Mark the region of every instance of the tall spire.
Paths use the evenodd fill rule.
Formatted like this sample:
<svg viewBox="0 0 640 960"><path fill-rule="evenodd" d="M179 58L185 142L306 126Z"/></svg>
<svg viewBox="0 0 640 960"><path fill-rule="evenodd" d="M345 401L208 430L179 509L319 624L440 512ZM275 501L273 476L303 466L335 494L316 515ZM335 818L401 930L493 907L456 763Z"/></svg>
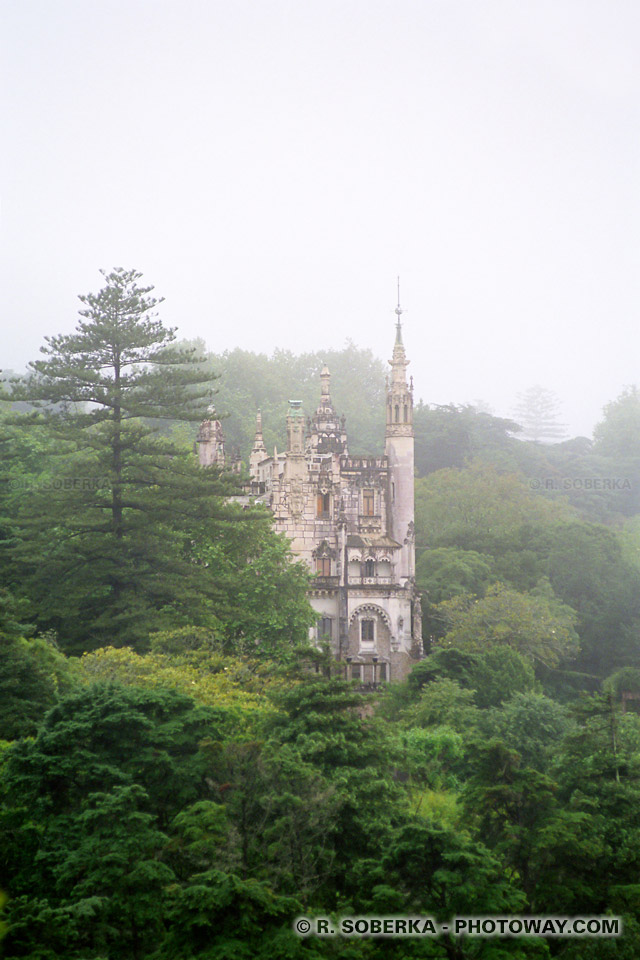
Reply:
<svg viewBox="0 0 640 960"><path fill-rule="evenodd" d="M402 337L401 317L404 311L401 306L400 299L400 278L398 275L397 280L397 305L394 311L397 317L396 324L396 332L392 358L390 362L392 369L392 381L397 384L401 383L406 385L406 369L408 363Z"/></svg>
<svg viewBox="0 0 640 960"><path fill-rule="evenodd" d="M397 304L395 311L397 317L396 328L396 343L402 343L401 326L401 316L403 312L400 301L400 278L398 275L397 280Z"/></svg>
<svg viewBox="0 0 640 960"><path fill-rule="evenodd" d="M401 318L403 311L400 300L400 278L397 277L397 305L395 309L396 318L396 331L392 357L389 363L391 367L391 377L387 389L387 435L404 436L412 436L413 405L412 390L407 381L406 371L409 364L402 338Z"/></svg>

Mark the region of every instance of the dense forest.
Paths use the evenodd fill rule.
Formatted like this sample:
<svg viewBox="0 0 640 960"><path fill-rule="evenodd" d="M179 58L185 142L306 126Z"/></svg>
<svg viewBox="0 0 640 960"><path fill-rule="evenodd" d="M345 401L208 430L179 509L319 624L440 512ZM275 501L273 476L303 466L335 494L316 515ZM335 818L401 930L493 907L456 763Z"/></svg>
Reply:
<svg viewBox="0 0 640 960"><path fill-rule="evenodd" d="M203 344L179 340L159 319L160 303L135 271L116 270L97 294L84 295L76 333L50 337L26 375L5 377L0 409L0 821L3 955L9 960L255 960L417 958L541 958L634 960L640 953L640 583L640 391L629 387L606 407L592 438L559 439L553 399L537 388L523 395L518 423L468 405L415 407L417 580L423 597L425 657L404 682L363 694L325 650L309 647L308 574L273 529L269 512L234 502L242 477L195 464L194 432L213 400L231 446L247 458L258 408L262 409L266 446L283 448L286 399L295 394L310 414L317 403L319 368L329 363L335 407L345 415L352 453L380 452L384 426L384 363L356 345L304 355L207 354ZM620 916L625 932L620 939L299 937L292 927L296 916L397 915L450 919L457 915Z"/></svg>

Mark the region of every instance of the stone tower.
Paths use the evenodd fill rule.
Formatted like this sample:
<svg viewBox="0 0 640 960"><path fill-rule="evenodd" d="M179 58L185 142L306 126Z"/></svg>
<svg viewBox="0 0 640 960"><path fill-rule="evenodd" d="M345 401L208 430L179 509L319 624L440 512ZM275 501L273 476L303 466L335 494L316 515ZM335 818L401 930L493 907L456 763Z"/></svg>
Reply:
<svg viewBox="0 0 640 960"><path fill-rule="evenodd" d="M196 439L199 462L202 467L217 466L224 469L226 463L224 434L221 423L215 416L215 409L210 407L209 417L201 423Z"/></svg>
<svg viewBox="0 0 640 960"><path fill-rule="evenodd" d="M399 302L396 311L397 319L395 340L392 358L389 362L391 367L391 376L387 383L385 451L389 467L389 484L390 534L402 547L396 573L399 579L413 580L415 573L414 490L413 385L407 384L406 371L408 363L402 339L401 316L402 312Z"/></svg>

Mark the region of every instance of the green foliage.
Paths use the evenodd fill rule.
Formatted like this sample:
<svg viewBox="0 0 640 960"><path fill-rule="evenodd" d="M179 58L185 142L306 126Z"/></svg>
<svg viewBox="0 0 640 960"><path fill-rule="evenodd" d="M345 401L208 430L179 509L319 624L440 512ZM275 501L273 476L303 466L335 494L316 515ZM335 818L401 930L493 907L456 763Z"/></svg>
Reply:
<svg viewBox="0 0 640 960"><path fill-rule="evenodd" d="M511 420L495 417L470 405L430 405L419 402L414 409L414 427L416 454L416 469L421 477L438 470L464 467L467 462L480 455L501 454L511 452L516 443L510 434L520 431L520 427Z"/></svg>
<svg viewBox="0 0 640 960"><path fill-rule="evenodd" d="M482 728L486 738L502 740L508 749L516 750L524 764L542 772L547 772L551 762L556 757L558 744L567 734L572 727L566 711L561 705L541 694L530 691L526 693L517 692L499 709L490 709L482 720Z"/></svg>
<svg viewBox="0 0 640 960"><path fill-rule="evenodd" d="M479 712L476 706L473 691L463 688L457 681L444 677L440 677L422 687L419 699L405 711L406 723L420 727L427 727L443 725L461 733L468 733L470 729L477 725Z"/></svg>
<svg viewBox="0 0 640 960"><path fill-rule="evenodd" d="M68 691L73 683L73 672L69 664L57 648L51 637L45 636L28 639L0 635L0 739L9 740L34 735L45 713L55 702L58 694Z"/></svg>
<svg viewBox="0 0 640 960"><path fill-rule="evenodd" d="M416 581L419 589L425 593L430 604L436 604L460 594L483 594L488 585L495 582L492 559L473 550L465 550L454 547L439 547L424 551L419 557L416 564Z"/></svg>
<svg viewBox="0 0 640 960"><path fill-rule="evenodd" d="M41 935L55 957L61 941L68 944L59 955L102 955L132 957L145 956L161 935L164 927L161 902L165 886L176 881L172 870L162 860L168 840L164 832L180 809L203 793L203 762L198 743L204 738L218 735L224 721L215 713L194 705L188 698L166 690L145 691L108 686L93 686L67 696L48 713L35 739L18 742L8 753L3 782L7 802L0 821L0 835L5 861L10 906L9 955L29 954Z"/></svg>
<svg viewBox="0 0 640 960"><path fill-rule="evenodd" d="M293 561L289 542L284 535L276 535L266 524L252 528L231 530L226 537L200 544L196 551L197 561L206 565L225 598L217 610L224 649L228 652L242 652L265 658L277 655L280 659L291 658L295 647L307 641L309 628L318 617L305 597L309 582L308 567L302 561ZM270 513L264 519L271 523Z"/></svg>
<svg viewBox="0 0 640 960"><path fill-rule="evenodd" d="M633 667L624 667L610 675L603 683L603 691L607 693L611 693L620 699L624 693L637 694L640 700L640 669Z"/></svg>
<svg viewBox="0 0 640 960"><path fill-rule="evenodd" d="M579 662L581 667L603 675L610 673L611 667L634 662L638 654L637 628L640 617L640 573L624 560L620 544L614 533L598 525L573 523L559 525L541 539L540 549L546 551L548 575L555 594L578 613L578 631L581 638L582 654Z"/></svg>
<svg viewBox="0 0 640 960"><path fill-rule="evenodd" d="M82 656L77 671L79 681L86 684L114 682L128 686L154 690L174 690L193 699L198 703L216 710L220 718L225 717L225 729L233 729L238 737L249 734L263 715L273 711L273 706L264 693L270 679L253 670L245 661L222 655L198 656L199 651L177 656L153 651L143 656L128 648L104 648ZM184 635L185 631L177 631L178 636Z"/></svg>
<svg viewBox="0 0 640 960"><path fill-rule="evenodd" d="M57 630L63 648L76 652L104 645L142 644L150 631L190 625L216 626L235 591L201 560L202 552L222 551L225 562L231 555L240 567L256 555L258 542L275 557L280 547L268 544L270 520L262 511L245 510L225 499L236 489L233 481L213 468L199 469L191 450L164 433L164 422L195 423L205 415L210 376L202 370L202 356L174 347L175 331L164 328L154 312L159 301L148 295L152 288L138 286L140 273L118 270L107 275L103 290L80 298L84 305L76 334L48 338L44 360L33 362L31 376L17 386L15 396L28 399L38 412L23 416L24 425L56 441L59 462L51 482L44 476L13 502L11 557L6 564L14 590L30 598L38 625ZM295 571L290 585L280 557L280 588L301 603Z"/></svg>
<svg viewBox="0 0 640 960"><path fill-rule="evenodd" d="M575 632L576 617L574 611L554 598L547 588L528 594L521 594L501 584L496 584L488 590L485 598L477 599L460 596L439 605L437 611L446 624L446 632L442 642L444 646L454 646L463 650L480 651L491 645L508 645L524 656L548 666L555 666L562 660L574 657L578 651L578 638Z"/></svg>
<svg viewBox="0 0 640 960"><path fill-rule="evenodd" d="M489 913L503 914L517 911L525 905L522 893L505 878L499 861L482 844L471 841L456 830L415 822L400 828L391 835L379 861L366 861L359 867L360 881L367 909L373 913L384 914L402 912L411 915L433 915L440 920L465 913L485 915Z"/></svg>
<svg viewBox="0 0 640 960"><path fill-rule="evenodd" d="M637 656L640 584L637 567L628 549L624 555L618 535L607 527L575 520L567 506L533 493L526 482L514 475L500 473L494 468L477 462L463 470L441 470L416 483L416 520L418 544L429 548L418 558L417 577L428 597L449 599L453 596L473 592L482 597L488 587L481 562L491 569L492 577L521 592L533 592L542 578L548 578L556 597L578 613L576 628L583 649L575 667L584 673L606 675L614 665L632 664ZM425 636L442 637L443 627L438 621L438 611L425 604Z"/></svg>
<svg viewBox="0 0 640 960"><path fill-rule="evenodd" d="M475 703L481 708L496 706L509 699L516 693L533 690L535 682L534 671L530 662L510 646L490 646L479 652L473 653L454 647L438 647L414 667L408 679L409 686L416 689L439 678L447 677L459 683L463 688L473 691Z"/></svg>
<svg viewBox="0 0 640 960"><path fill-rule="evenodd" d="M292 921L302 910L297 899L275 895L268 885L252 879L247 880L212 869L192 877L187 887L172 888L167 917L171 928L157 955L158 960L235 960L275 960L279 957L295 960L304 955L302 942L291 929Z"/></svg>
<svg viewBox="0 0 640 960"><path fill-rule="evenodd" d="M382 725L373 717L363 718L364 698L343 680L310 678L277 695L276 702L281 712L268 722L272 740L284 747L294 745L301 760L317 770L334 788L336 809L329 835L335 854L332 882L322 885L327 908L344 887L350 874L352 859L373 854L381 839L402 816L404 808L402 791L393 779L394 759L393 744Z"/></svg>
<svg viewBox="0 0 640 960"><path fill-rule="evenodd" d="M525 523L544 524L567 515L568 508L532 494L524 479L514 474L498 472L493 466L477 461L465 468L441 470L416 482L416 513L417 545L422 548L449 547L488 552Z"/></svg>
<svg viewBox="0 0 640 960"><path fill-rule="evenodd" d="M29 617L29 603L25 600L16 598L5 588L0 588L0 636L8 640L28 636L33 632L33 627L23 622Z"/></svg>
<svg viewBox="0 0 640 960"><path fill-rule="evenodd" d="M463 736L449 726L432 726L424 727L412 726L397 731L395 739L395 748L399 772L410 780L412 785L427 785L431 790L452 789L458 785L455 773L457 762L462 759L464 752Z"/></svg>
<svg viewBox="0 0 640 960"><path fill-rule="evenodd" d="M640 457L640 389L634 385L624 389L620 396L614 401L606 405L604 409L604 419L594 428L594 437L597 450L605 455L623 460Z"/></svg>
<svg viewBox="0 0 640 960"><path fill-rule="evenodd" d="M584 893L582 871L591 858L602 857L604 850L598 837L594 836L589 815L582 811L561 808L556 795L558 787L549 777L522 764L520 756L499 741L493 740L486 744L477 743L473 759L475 770L465 787L464 796L466 815L474 820L485 842L506 864L526 894L530 911L568 912L586 908L578 906Z"/></svg>
<svg viewBox="0 0 640 960"><path fill-rule="evenodd" d="M427 633L442 637L407 680L367 699L336 676L326 652L304 647L313 616L305 598L307 571L291 561L287 541L273 535L268 512L227 503L234 479L195 467L188 445L216 371L230 445L249 451L257 406L264 412L266 442L281 444L287 398L297 394L310 412L317 405L319 368L329 363L335 406L346 415L352 452L375 452L382 438L384 366L352 345L333 354L263 358L237 351L213 359L177 346L154 316L155 303L133 273L115 271L99 294L87 297L78 333L49 340L46 356L1 411L0 539L7 589L0 590L0 737L17 741L0 743L0 829L9 930L4 955L39 960L282 960L316 956L344 960L417 957L484 958L610 956L610 942L563 942L298 939L290 927L296 914L400 914L621 913L629 932L613 946L623 958L637 955L640 854L640 716L621 710L620 693L638 689L639 577L633 520L619 533L582 520L578 512L618 523L632 503L544 489L537 493L526 477L589 476L636 468L625 450L633 403L612 405L593 451L586 439L544 447L512 438L513 425L468 407L416 407L417 494L418 586L426 593ZM538 691L532 663L547 693L590 683L609 673L601 694L563 706ZM42 628L57 628L64 648L85 654L69 662ZM573 674L557 665L576 652L578 635L583 648ZM117 375L110 344L120 338L125 364ZM104 487L73 486L77 476L109 480Z"/></svg>
<svg viewBox="0 0 640 960"><path fill-rule="evenodd" d="M227 721L224 710L215 711L199 706L180 693L165 689L145 690L109 684L96 684L79 690L65 697L47 714L35 740L20 741L9 751L7 763L7 787L10 798L18 794L36 820L50 816L65 816L80 807L88 794L135 783L146 791L163 825L194 795L190 780L194 769L199 769L199 738L219 736Z"/></svg>

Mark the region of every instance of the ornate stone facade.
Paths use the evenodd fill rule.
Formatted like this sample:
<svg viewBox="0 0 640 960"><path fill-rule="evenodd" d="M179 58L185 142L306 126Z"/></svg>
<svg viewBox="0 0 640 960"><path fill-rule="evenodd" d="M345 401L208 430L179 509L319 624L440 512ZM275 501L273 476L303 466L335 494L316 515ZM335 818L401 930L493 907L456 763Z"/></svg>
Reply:
<svg viewBox="0 0 640 960"><path fill-rule="evenodd" d="M274 513L276 529L289 537L293 553L306 562L315 575L309 598L319 617L312 638L329 643L337 659L344 661L346 675L366 685L402 679L422 654L420 600L415 587L413 388L406 380L407 359L402 342L400 308L387 391L387 417L384 456L349 456L345 420L336 413L331 400L329 371L325 365L320 375L320 403L306 427L300 401L289 401L286 452L269 456L262 437L262 420L258 413L255 441L250 458L251 491L253 498L266 501ZM209 452L204 423L198 438L201 463L216 462L214 450L220 450L216 427Z"/></svg>

